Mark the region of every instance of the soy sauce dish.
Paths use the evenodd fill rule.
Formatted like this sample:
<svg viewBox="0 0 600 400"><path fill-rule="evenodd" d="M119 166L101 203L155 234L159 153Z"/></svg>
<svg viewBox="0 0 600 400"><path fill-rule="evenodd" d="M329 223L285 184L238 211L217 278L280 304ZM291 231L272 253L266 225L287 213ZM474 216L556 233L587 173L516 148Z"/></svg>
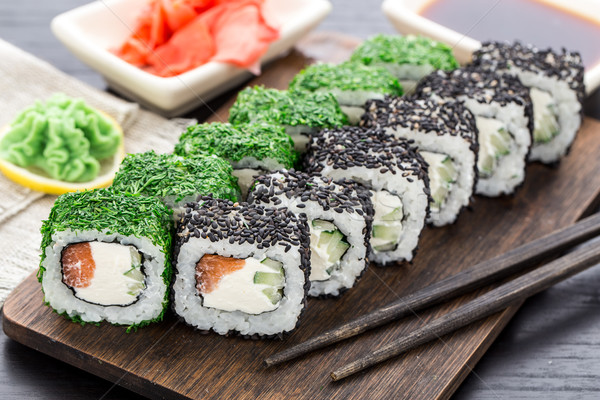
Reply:
<svg viewBox="0 0 600 400"><path fill-rule="evenodd" d="M593 0L570 1L566 0L506 0L499 2L492 0L481 0L476 2L467 0L385 0L382 5L383 12L401 34L420 34L445 43L451 46L458 61L463 64L470 61L472 53L480 47L483 41L518 41L534 45L542 50L551 47L558 50L563 47L568 50L580 52L585 66L585 83L587 95L591 93L600 86L600 49L592 38L600 37L600 3Z"/></svg>

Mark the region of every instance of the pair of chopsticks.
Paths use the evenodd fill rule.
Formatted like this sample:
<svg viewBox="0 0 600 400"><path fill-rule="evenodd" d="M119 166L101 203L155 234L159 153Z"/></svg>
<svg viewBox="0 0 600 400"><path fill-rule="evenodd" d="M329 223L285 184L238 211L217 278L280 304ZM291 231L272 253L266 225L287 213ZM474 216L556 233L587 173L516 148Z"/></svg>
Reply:
<svg viewBox="0 0 600 400"><path fill-rule="evenodd" d="M269 357L263 362L268 368L354 336L465 293L477 288L500 280L559 254L600 234L600 214L595 214L570 226L516 248L496 257L478 264L469 269L444 279L376 310ZM496 288L410 333L332 372L331 379L337 381L404 352L504 309L600 262L600 244L588 243L557 259Z"/></svg>

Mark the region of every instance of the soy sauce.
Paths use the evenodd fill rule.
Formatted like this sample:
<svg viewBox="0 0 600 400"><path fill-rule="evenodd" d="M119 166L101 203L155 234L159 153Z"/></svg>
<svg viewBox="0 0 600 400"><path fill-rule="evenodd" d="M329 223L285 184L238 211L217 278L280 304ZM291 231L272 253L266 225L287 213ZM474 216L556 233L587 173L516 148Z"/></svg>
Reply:
<svg viewBox="0 0 600 400"><path fill-rule="evenodd" d="M600 64L600 22L570 12L536 0L434 0L424 7L419 14L442 25L480 41L511 41L518 40L524 43L530 43L542 49L550 47L557 51L563 47L571 51L577 51L581 54L585 68Z"/></svg>

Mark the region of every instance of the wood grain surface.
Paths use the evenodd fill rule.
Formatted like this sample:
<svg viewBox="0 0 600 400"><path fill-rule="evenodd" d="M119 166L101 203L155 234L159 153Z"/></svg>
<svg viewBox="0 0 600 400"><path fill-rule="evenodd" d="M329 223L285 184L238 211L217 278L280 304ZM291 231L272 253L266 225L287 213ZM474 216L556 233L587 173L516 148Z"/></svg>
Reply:
<svg viewBox="0 0 600 400"><path fill-rule="evenodd" d="M234 337L225 338L214 334L202 335L170 316L163 322L130 334L122 328L104 324L100 327L76 325L53 313L42 304L42 295L34 276L30 277L13 292L3 308L3 328L8 336L26 345L149 397L214 398L387 398L430 399L449 398L517 309L511 308L365 372L338 383L329 382L329 371L417 327L422 323L457 307L486 289L465 296L392 325L367 333L362 337L276 368L264 369L260 364L266 356L376 308L415 290L530 240L572 223L597 207L600 190L600 157L599 123L587 118L569 156L557 168L529 165L525 183L516 195L494 199L476 198L470 211L464 211L454 225L442 228L427 228L421 237L418 253L413 263L385 268L370 268L356 287L337 300L310 300L300 327L283 341L250 341ZM275 87L285 87L292 76L311 59L298 50L269 67L256 82ZM340 57L352 47L350 42L317 34L300 47L306 52L327 45L329 49L325 53L334 58ZM229 102L213 118L225 120Z"/></svg>

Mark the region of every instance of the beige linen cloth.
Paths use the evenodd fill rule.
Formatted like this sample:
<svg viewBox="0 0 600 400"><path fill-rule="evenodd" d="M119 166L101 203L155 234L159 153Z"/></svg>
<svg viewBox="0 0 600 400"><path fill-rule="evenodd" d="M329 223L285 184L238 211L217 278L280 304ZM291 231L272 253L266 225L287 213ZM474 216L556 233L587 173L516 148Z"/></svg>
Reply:
<svg viewBox="0 0 600 400"><path fill-rule="evenodd" d="M20 110L30 105L36 100L45 100L55 93L60 92L72 97L84 99L90 105L108 113L120 123L125 133L125 148L128 153L148 151L152 149L160 153L171 152L183 128L196 121L183 119L168 120L140 108L137 104L129 103L96 89L65 74L43 61L5 42L0 39L0 127L10 123ZM10 181L0 174L0 307L12 289L13 289L33 271L37 270L41 252L39 248L41 240L40 228L43 219L47 217L56 197L32 191Z"/></svg>

